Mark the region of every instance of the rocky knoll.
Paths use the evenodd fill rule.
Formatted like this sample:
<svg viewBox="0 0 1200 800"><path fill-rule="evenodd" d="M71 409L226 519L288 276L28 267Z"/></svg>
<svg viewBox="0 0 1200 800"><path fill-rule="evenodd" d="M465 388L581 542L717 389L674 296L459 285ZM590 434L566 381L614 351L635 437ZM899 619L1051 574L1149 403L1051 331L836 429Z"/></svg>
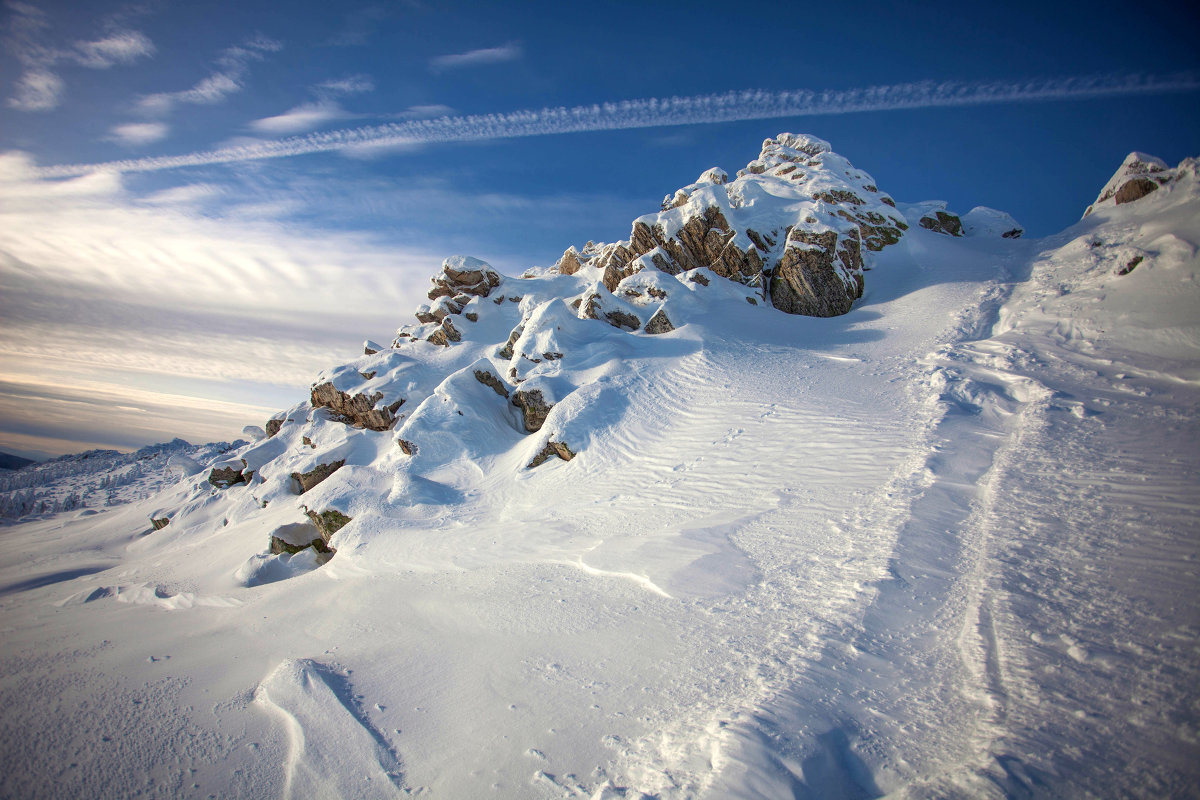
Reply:
<svg viewBox="0 0 1200 800"><path fill-rule="evenodd" d="M955 236L1014 230L1015 222L1001 213L978 208L961 221L938 202L900 207L869 176L815 137L783 133L764 142L759 155L732 179L715 167L665 198L659 211L635 219L628 240L568 249L552 268L532 268L519 278L505 277L480 258L448 257L430 281L428 300L388 346L366 341L360 358L319 374L306 401L268 420L257 442L214 466L187 506L161 516L181 530L214 499L239 506L228 513L231 519L253 520L268 506L273 520L261 559L302 557L297 563L321 563L390 516L444 504L468 487L454 485L455 476L509 470L550 470L608 442L600 434L606 409L619 407L630 360L668 352L697 334L689 325L778 312L823 317L846 314L860 296L874 255L910 236L908 218L934 233Z"/></svg>
<svg viewBox="0 0 1200 800"><path fill-rule="evenodd" d="M1195 159L1187 159L1176 168L1171 168L1159 158L1135 151L1128 155L1121 166L1101 191L1095 202L1084 211L1085 218L1098 208L1108 204L1119 205L1138 201L1163 187L1176 182L1186 174L1195 175L1197 163Z"/></svg>
<svg viewBox="0 0 1200 800"><path fill-rule="evenodd" d="M635 219L629 240L608 244L589 243L581 250L569 248L554 267L558 273L569 275L590 269L611 293L629 276L651 267L672 276L702 267L724 278L758 289L776 308L795 315L832 316L846 313L862 293L866 254L897 243L909 225L890 197L880 192L870 176L833 151L828 143L815 137L785 133L764 141L760 154L730 182L725 172L715 168L704 172L697 181L666 197L659 212Z"/></svg>

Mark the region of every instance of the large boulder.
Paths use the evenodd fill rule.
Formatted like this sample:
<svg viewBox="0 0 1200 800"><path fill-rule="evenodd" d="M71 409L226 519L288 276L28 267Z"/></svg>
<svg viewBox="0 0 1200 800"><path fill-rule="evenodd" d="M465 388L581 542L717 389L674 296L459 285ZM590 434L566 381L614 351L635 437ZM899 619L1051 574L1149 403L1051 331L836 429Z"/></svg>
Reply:
<svg viewBox="0 0 1200 800"><path fill-rule="evenodd" d="M862 291L861 273L850 268L844 263L852 258L846 250L837 251L838 237L833 230L818 234L796 229L789 232L784 254L771 274L769 285L769 295L774 306L787 313L821 317L830 317L847 313Z"/></svg>

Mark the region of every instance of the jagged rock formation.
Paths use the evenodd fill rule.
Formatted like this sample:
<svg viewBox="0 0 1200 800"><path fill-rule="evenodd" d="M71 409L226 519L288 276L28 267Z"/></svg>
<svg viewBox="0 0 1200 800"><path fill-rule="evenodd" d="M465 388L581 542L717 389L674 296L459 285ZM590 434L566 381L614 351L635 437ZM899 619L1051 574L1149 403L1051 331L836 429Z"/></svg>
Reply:
<svg viewBox="0 0 1200 800"><path fill-rule="evenodd" d="M1095 202L1084 211L1085 217L1092 213L1096 208L1112 200L1114 205L1136 202L1163 187L1178 181L1184 174L1194 174L1196 169L1196 159L1187 159L1176 168L1172 169L1164 162L1156 157L1135 151L1128 155L1121 166L1101 191Z"/></svg>
<svg viewBox="0 0 1200 800"><path fill-rule="evenodd" d="M525 430L530 433L538 432L542 427L554 404L548 402L540 389L522 389L515 392L512 397L512 404L522 410Z"/></svg>
<svg viewBox="0 0 1200 800"><path fill-rule="evenodd" d="M306 513L320 534L323 542L327 545L338 531L350 522L351 518L336 509L331 508L319 512L306 509Z"/></svg>
<svg viewBox="0 0 1200 800"><path fill-rule="evenodd" d="M618 286L633 274L652 268L673 276L703 267L723 278L761 289L769 282L772 304L789 313L829 316L845 313L862 293L863 251L874 252L897 242L909 226L889 196L880 193L871 177L831 151L829 144L812 136L782 134L763 143L761 154L730 182L725 172L715 168L705 172L697 181L665 198L660 212L635 219L629 240L608 244L588 243L581 252L569 247L554 269L565 276L590 270L609 292L619 295ZM631 318L603 316L592 306L585 306L587 315L635 329Z"/></svg>
<svg viewBox="0 0 1200 800"><path fill-rule="evenodd" d="M396 421L396 412L405 400L401 398L382 408L375 407L383 397L383 392L377 392L369 396L362 394L350 394L339 390L330 382L324 382L313 387L311 391L311 403L314 408L329 408L335 419L355 426L377 431L389 430Z"/></svg>

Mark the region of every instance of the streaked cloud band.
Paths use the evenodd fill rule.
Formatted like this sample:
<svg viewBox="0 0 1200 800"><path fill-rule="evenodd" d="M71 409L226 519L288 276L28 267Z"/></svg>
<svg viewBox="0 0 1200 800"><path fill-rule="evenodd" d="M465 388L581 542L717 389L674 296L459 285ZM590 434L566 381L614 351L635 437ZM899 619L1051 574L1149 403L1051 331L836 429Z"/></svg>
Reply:
<svg viewBox="0 0 1200 800"><path fill-rule="evenodd" d="M547 108L498 114L443 117L352 128L256 142L175 156L155 157L90 164L48 166L38 172L43 177L73 177L97 171L144 172L356 149L434 143L442 143L764 119L901 110L1187 92L1200 90L1200 75L1191 72L1168 75L1127 75L1057 78L1020 82L919 82L845 90L741 91L684 97L636 99L588 106Z"/></svg>

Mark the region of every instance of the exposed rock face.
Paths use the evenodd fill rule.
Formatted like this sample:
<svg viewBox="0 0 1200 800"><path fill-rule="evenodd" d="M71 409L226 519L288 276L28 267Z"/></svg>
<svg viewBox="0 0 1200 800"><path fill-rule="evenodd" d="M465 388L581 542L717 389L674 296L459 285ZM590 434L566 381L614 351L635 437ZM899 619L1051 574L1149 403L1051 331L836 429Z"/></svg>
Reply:
<svg viewBox="0 0 1200 800"><path fill-rule="evenodd" d="M641 327L641 322L636 313L632 309L616 298L606 286L597 285L588 290L581 299L579 313L581 318L601 320L615 327L633 331Z"/></svg>
<svg viewBox="0 0 1200 800"><path fill-rule="evenodd" d="M311 548L319 554L318 563L325 563L331 558L335 551L330 548L318 529L312 524L307 522L282 525L274 530L269 540L269 553L274 554L295 554Z"/></svg>
<svg viewBox="0 0 1200 800"><path fill-rule="evenodd" d="M527 432L532 433L541 429L553 405L546 401L541 390L535 389L520 389L512 394L512 404L522 410L524 418L524 425Z"/></svg>
<svg viewBox="0 0 1200 800"><path fill-rule="evenodd" d="M282 427L283 420L279 419L269 419L265 425L265 431L268 438L272 437L277 434Z"/></svg>
<svg viewBox="0 0 1200 800"><path fill-rule="evenodd" d="M442 271L431 279L434 285L427 295L432 301L442 297L453 297L459 295L467 295L485 297L501 282L501 277L490 265L481 260L467 256L458 255L445 259L442 266Z"/></svg>
<svg viewBox="0 0 1200 800"><path fill-rule="evenodd" d="M312 470L304 473L296 472L291 473L291 477L296 483L301 494L308 491L331 475L345 464L345 458L328 464L320 464Z"/></svg>
<svg viewBox="0 0 1200 800"><path fill-rule="evenodd" d="M224 489L234 485L247 482L247 476L243 473L243 469L230 465L219 467L213 467L208 478L208 482L218 488Z"/></svg>
<svg viewBox="0 0 1200 800"><path fill-rule="evenodd" d="M474 370L474 376L478 381L491 388L499 395L505 399L509 399L509 391L502 380L497 376L490 372L483 370Z"/></svg>
<svg viewBox="0 0 1200 800"><path fill-rule="evenodd" d="M837 254L842 262L851 260L850 252L844 250L839 255L835 250L838 235L831 231L819 234L793 229L788 236L788 245L781 260L771 275L769 286L770 298L775 307L788 313L822 317L835 316L846 313L862 292L861 273L834 260Z"/></svg>
<svg viewBox="0 0 1200 800"><path fill-rule="evenodd" d="M1186 162L1176 169L1169 168L1166 163L1155 157L1143 153L1133 152L1128 155L1121 166L1101 191L1096 200L1085 212L1084 216L1088 215L1098 206L1112 200L1116 206L1137 201L1147 196L1163 186L1167 186L1177 179L1181 170L1194 169L1194 164L1190 166Z"/></svg>
<svg viewBox="0 0 1200 800"><path fill-rule="evenodd" d="M1128 275L1130 273L1144 260L1144 256L1140 255L1134 257L1118 270L1117 274L1120 276Z"/></svg>
<svg viewBox="0 0 1200 800"><path fill-rule="evenodd" d="M313 387L311 394L311 404L316 408L326 407L330 409L340 421L359 427L377 431L384 431L390 429L396 421L395 413L404 402L402 398L382 408L376 408L377 403L384 398L380 391L369 397L361 394L350 395L336 389L332 383L326 382Z"/></svg>
<svg viewBox="0 0 1200 800"><path fill-rule="evenodd" d="M891 199L880 193L873 180L830 149L828 144L814 137L783 134L764 142L760 156L729 182L726 173L715 169L704 173L697 182L665 197L661 212L634 220L629 240L567 250L554 269L568 276L590 268L611 293L627 277L649 268L673 275L703 267L726 279L757 287L767 278L783 276L781 288L770 296L779 298L781 311L806 314L819 309L823 315L848 311L842 281L832 279L849 269L855 289L851 301L861 295L861 273L865 267L863 251L875 252L899 241L908 224ZM828 290L831 295L802 301L785 290L798 259L792 252L797 241L828 251L821 259L841 268L807 281L804 298ZM583 314L627 328L626 321L588 306L585 297ZM961 225L952 214L947 221L935 220L946 233L961 235Z"/></svg>
<svg viewBox="0 0 1200 800"><path fill-rule="evenodd" d="M308 543L299 545L290 543L281 538L273 535L270 540L269 552L272 554L295 554L311 547L319 553L334 554L336 551L329 547L323 539L317 537Z"/></svg>
<svg viewBox="0 0 1200 800"><path fill-rule="evenodd" d="M534 468L541 465L551 458L555 456L564 461L569 461L574 458L575 454L566 444L562 442L550 441L529 463L528 468Z"/></svg>
<svg viewBox="0 0 1200 800"><path fill-rule="evenodd" d="M558 263L557 268L560 273L566 275L571 275L577 273L582 265L579 258L579 254L573 246L565 251Z"/></svg>
<svg viewBox="0 0 1200 800"><path fill-rule="evenodd" d="M317 528L325 544L329 543L335 533L351 521L351 518L334 509L317 512L305 509L306 514Z"/></svg>
<svg viewBox="0 0 1200 800"><path fill-rule="evenodd" d="M935 211L933 216L922 216L918 223L921 227L935 232L958 237L963 236L962 224L959 216L942 211Z"/></svg>
<svg viewBox="0 0 1200 800"><path fill-rule="evenodd" d="M1135 178L1125 182L1115 194L1114 198L1117 205L1136 201L1155 191L1159 188L1156 182L1147 178Z"/></svg>
<svg viewBox="0 0 1200 800"><path fill-rule="evenodd" d="M169 525L170 521L170 517L161 517L157 518L151 517L151 523L154 530L161 530Z"/></svg>
<svg viewBox="0 0 1200 800"><path fill-rule="evenodd" d="M426 340L440 346L448 346L452 342L458 342L462 340L462 335L453 324L451 320L447 317L442 319L440 327L431 334Z"/></svg>
<svg viewBox="0 0 1200 800"><path fill-rule="evenodd" d="M667 316L664 309L660 308L651 316L644 329L647 334L660 334L672 331L676 328Z"/></svg>

